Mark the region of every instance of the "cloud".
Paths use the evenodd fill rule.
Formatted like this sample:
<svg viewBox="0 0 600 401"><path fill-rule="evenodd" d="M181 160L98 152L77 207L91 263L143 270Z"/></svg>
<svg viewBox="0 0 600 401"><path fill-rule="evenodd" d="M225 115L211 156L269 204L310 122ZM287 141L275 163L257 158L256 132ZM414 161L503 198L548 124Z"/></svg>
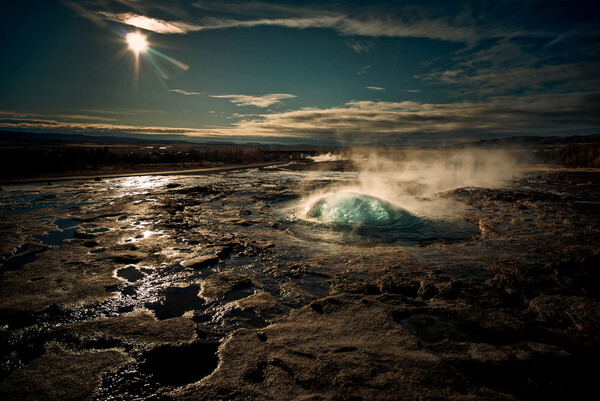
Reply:
<svg viewBox="0 0 600 401"><path fill-rule="evenodd" d="M189 91L178 89L171 89L168 91L173 92L183 95L188 96L200 95L204 95L207 93L201 92L197 92Z"/></svg>
<svg viewBox="0 0 600 401"><path fill-rule="evenodd" d="M276 94L268 94L260 96L255 96L235 94L221 95L209 95L210 97L217 98L229 99L230 101L238 106L243 106L268 107L274 104L281 103L283 100L297 97L296 95L290 94Z"/></svg>
<svg viewBox="0 0 600 401"><path fill-rule="evenodd" d="M238 19L211 17L205 17L192 20L167 20L155 18L133 12L115 13L104 11L97 11L92 14L104 19L121 23L162 34L183 34L195 31L236 28L248 28L262 26L275 26L298 29L318 28L323 29L331 29L344 36L387 37L410 37L438 39L462 42L471 42L476 38L476 33L473 27L456 25L446 18L413 20L404 20L387 15L377 16L362 16L352 17L342 13L327 12L305 9L303 13L310 16L289 16L277 18ZM358 53L370 50L370 46L363 42L352 41L347 44Z"/></svg>
<svg viewBox="0 0 600 401"><path fill-rule="evenodd" d="M103 121L107 122L112 121L118 121L114 118L104 117L100 116L83 114L56 114L34 113L26 113L11 111L0 111L0 116L5 116L4 118L12 119L29 118L55 118L67 120L94 121ZM88 110L92 112L97 112L92 110Z"/></svg>
<svg viewBox="0 0 600 401"><path fill-rule="evenodd" d="M371 90L378 91L385 91L385 88L374 86L367 86L366 88Z"/></svg>
<svg viewBox="0 0 600 401"><path fill-rule="evenodd" d="M549 39L515 38L500 38L456 54L439 62L442 66L437 66L430 72L415 77L427 83L444 85L451 89L450 96L494 96L514 93L518 91L530 93L566 93L587 90L600 87L600 74L598 74L598 57L589 45L581 45L580 39L564 39L564 47L560 52L550 51L539 44L544 43Z"/></svg>
<svg viewBox="0 0 600 401"><path fill-rule="evenodd" d="M519 91L546 93L569 92L585 90L600 87L600 76L597 72L597 66L593 63L581 62L577 63L549 64L526 66L486 66L471 68L458 65L451 69L434 71L417 77L427 82L446 85L453 88L452 95L457 96L475 95L482 96L509 94Z"/></svg>
<svg viewBox="0 0 600 401"><path fill-rule="evenodd" d="M514 135L555 135L597 133L600 128L600 115L596 112L600 106L600 92L521 96L523 97L503 96L480 102L459 102L443 104L423 103L409 101L395 102L351 101L339 107L325 108L307 108L277 113L253 115L237 115L241 119L228 126L204 128L137 127L114 124L84 123L20 116L0 117L0 127L10 129L92 133L174 135L196 138L226 140L234 138L251 138L266 142L291 142L400 145L447 144L463 141Z"/></svg>
<svg viewBox="0 0 600 401"><path fill-rule="evenodd" d="M77 7L82 9L80 14L92 19L111 20L163 34L184 34L189 32L214 29L247 28L262 26L277 26L298 29L332 29L342 36L424 38L465 43L472 46L485 39L515 37L546 37L551 45L559 44L568 36L596 36L600 34L597 22L597 7L588 1L576 1L568 11L558 2L551 2L540 7L538 2L507 1L486 3L483 7L480 1L442 2L435 0L423 0L419 2L375 2L367 4L327 2L319 2L304 6L296 6L279 2L259 1L203 1L190 2L149 0L82 0ZM368 51L371 45L367 42L358 40L348 40L347 45L360 53Z"/></svg>
<svg viewBox="0 0 600 401"><path fill-rule="evenodd" d="M349 47L356 52L360 54L369 52L373 46L373 44L369 42L363 41L354 40L350 40L345 42L348 47Z"/></svg>
<svg viewBox="0 0 600 401"><path fill-rule="evenodd" d="M103 11L96 12L96 16L103 18L150 31L163 34L183 34L191 31L203 29L199 27L180 21L167 21L136 14L131 12L125 13L114 13Z"/></svg>
<svg viewBox="0 0 600 401"><path fill-rule="evenodd" d="M367 66L362 67L357 71L357 75L361 75L366 74L371 67L371 65L367 65Z"/></svg>
<svg viewBox="0 0 600 401"><path fill-rule="evenodd" d="M276 93L271 94L267 94L259 96L255 96L238 94L214 95L208 95L209 97L227 99L238 106L252 106L264 108L280 103L287 99L296 98L297 96L292 94ZM196 92L179 89L171 89L168 91L187 96L200 95L206 95L206 92Z"/></svg>
<svg viewBox="0 0 600 401"><path fill-rule="evenodd" d="M510 136L518 134L541 135L558 135L596 132L600 126L600 119L595 110L600 104L600 94L577 93L565 95L521 97L501 97L485 102L460 102L445 104L432 104L407 101L393 102L353 101L344 106L324 109L308 108L281 113L265 114L260 117L237 122L233 130L240 135L253 133L262 136L281 135L293 138L308 138L319 142L335 141L350 144L371 144L375 143L419 145L425 143L443 144L489 137ZM553 112L560 109L560 113Z"/></svg>
<svg viewBox="0 0 600 401"><path fill-rule="evenodd" d="M56 117L65 119L74 120L82 120L101 121L116 121L116 119L112 118L97 116L86 115L72 114L65 114L63 115L56 115Z"/></svg>

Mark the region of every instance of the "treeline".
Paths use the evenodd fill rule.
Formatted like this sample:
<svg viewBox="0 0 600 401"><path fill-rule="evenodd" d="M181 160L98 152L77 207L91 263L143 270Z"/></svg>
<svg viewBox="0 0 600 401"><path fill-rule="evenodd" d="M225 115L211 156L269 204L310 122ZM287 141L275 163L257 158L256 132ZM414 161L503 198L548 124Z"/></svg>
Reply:
<svg viewBox="0 0 600 401"><path fill-rule="evenodd" d="M547 150L543 151L545 162L549 164L559 165L569 167L591 167L600 168L600 143L589 143L585 144L570 145L555 149Z"/></svg>
<svg viewBox="0 0 600 401"><path fill-rule="evenodd" d="M175 165L184 165L245 164L284 160L300 156L289 152L273 151L265 148L246 146L221 146L194 148L150 149L143 147L119 147L57 146L47 147L20 147L0 148L0 175L4 178L33 176L41 174L87 172L98 170L126 168L133 168L145 165L163 165L165 169Z"/></svg>

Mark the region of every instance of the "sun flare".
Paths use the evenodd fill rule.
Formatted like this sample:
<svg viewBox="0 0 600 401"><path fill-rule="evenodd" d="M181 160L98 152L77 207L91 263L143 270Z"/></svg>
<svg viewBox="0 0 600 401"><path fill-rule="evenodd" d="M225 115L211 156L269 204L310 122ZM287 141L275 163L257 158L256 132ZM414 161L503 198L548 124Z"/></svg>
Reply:
<svg viewBox="0 0 600 401"><path fill-rule="evenodd" d="M148 43L145 36L139 33L131 32L126 35L126 41L129 48L137 54L144 52L148 50Z"/></svg>

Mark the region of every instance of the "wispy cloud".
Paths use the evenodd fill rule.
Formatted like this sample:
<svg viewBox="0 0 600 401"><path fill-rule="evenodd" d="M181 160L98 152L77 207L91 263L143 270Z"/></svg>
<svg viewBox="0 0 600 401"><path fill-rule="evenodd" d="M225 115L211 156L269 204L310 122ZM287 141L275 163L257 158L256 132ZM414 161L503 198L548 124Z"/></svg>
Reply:
<svg viewBox="0 0 600 401"><path fill-rule="evenodd" d="M72 120L99 121L116 121L116 119L112 118L97 116L90 115L68 114L59 114L54 117Z"/></svg>
<svg viewBox="0 0 600 401"><path fill-rule="evenodd" d="M371 90L378 91L385 91L386 89L381 87L373 86L367 86L366 88Z"/></svg>
<svg viewBox="0 0 600 401"><path fill-rule="evenodd" d="M298 96L291 94L275 93L273 94L268 94L260 96L255 96L235 94L219 95L209 95L210 97L227 99L238 106L243 106L268 107L275 104L280 103L284 100L294 98Z"/></svg>
<svg viewBox="0 0 600 401"><path fill-rule="evenodd" d="M342 13L327 12L306 9L303 13L310 16L286 16L278 18L239 19L208 17L200 18L192 21L184 20L167 20L155 18L133 12L117 13L105 11L97 11L93 13L97 17L118 22L162 34L183 34L194 31L237 28L248 28L260 26L277 26L298 29L318 28L325 29L332 29L344 36L387 37L419 37L464 42L472 42L477 35L473 27L456 25L447 19L441 18L435 19L403 20L386 15L380 16L352 17ZM370 47L363 42L349 42L349 46L359 52L367 51Z"/></svg>
<svg viewBox="0 0 600 401"><path fill-rule="evenodd" d="M204 92L199 92L189 91L178 89L171 89L168 91L172 92L187 96L203 95L207 94Z"/></svg>
<svg viewBox="0 0 600 401"><path fill-rule="evenodd" d="M361 53L366 53L370 51L373 46L373 43L371 42L355 40L350 40L345 42L348 47L349 47L356 52L360 54Z"/></svg>
<svg viewBox="0 0 600 401"><path fill-rule="evenodd" d="M98 17L132 26L154 32L164 34L184 34L189 32L205 29L201 26L188 23L181 21L168 21L137 14L131 12L123 13L115 13L104 11L99 11L94 14Z"/></svg>
<svg viewBox="0 0 600 401"><path fill-rule="evenodd" d="M506 1L488 4L484 8L476 1L466 1L457 6L451 2L440 2L436 0L425 0L411 4L407 2L375 3L368 6L322 2L304 6L295 6L278 2L254 1L247 2L197 1L193 3L153 0L82 0L81 4L86 8L80 13L88 17L115 21L159 33L168 34L184 34L189 32L214 29L245 28L260 26L277 26L298 29L320 28L331 29L344 36L381 37L404 37L425 38L466 43L472 45L483 39L520 36L547 37L553 40L552 44L562 41L565 35L598 35L600 31L593 13L564 13L560 4L550 4L546 7L540 7L536 2ZM353 39L346 43L357 52L367 52L371 46L367 42ZM560 21L554 18L558 12L565 15ZM572 19L576 14L577 20Z"/></svg>
<svg viewBox="0 0 600 401"><path fill-rule="evenodd" d="M0 127L13 129L92 133L175 135L199 138L216 138L223 140L240 137L260 139L267 142L276 139L317 142L362 144L375 143L419 145L425 143L443 144L460 141L518 134L529 135L576 134L596 132L600 124L600 117L597 112L600 105L600 93L571 93L569 94L533 95L520 97L504 96L481 102L459 102L444 104L423 103L410 101L394 102L352 101L340 107L324 108L308 108L278 113L254 115L237 115L241 119L230 126L198 128L141 127L111 124L72 122L22 116L16 117L1 112Z"/></svg>
<svg viewBox="0 0 600 401"><path fill-rule="evenodd" d="M105 121L103 122L117 121L115 118L105 117L95 115L83 114L59 114L37 113L27 113L12 111L0 111L0 116L5 116L4 118L10 119L33 118L47 118L68 120L89 121Z"/></svg>
<svg viewBox="0 0 600 401"><path fill-rule="evenodd" d="M432 104L406 101L402 102L383 102L361 101L349 102L343 107L322 109L310 108L282 113L266 114L261 118L237 122L237 130L265 135L287 135L291 137L306 137L324 141L334 138L339 141L353 143L383 142L390 144L401 143L418 144L422 138L439 143L450 143L460 138L464 140L488 137L521 134L541 135L592 132L600 125L600 118L595 111L600 105L600 94L573 93L566 95L515 97L501 97L485 102L460 102L445 104ZM561 113L551 112L560 109Z"/></svg>
<svg viewBox="0 0 600 401"><path fill-rule="evenodd" d="M367 66L362 67L357 71L357 75L361 75L366 74L371 67L371 65L367 65Z"/></svg>
<svg viewBox="0 0 600 401"><path fill-rule="evenodd" d="M568 46L559 54L548 52L542 47L537 45L541 41L535 41L533 46L531 40L516 38L503 38L493 41L487 45L459 53L447 60L443 66L416 77L427 83L441 84L452 88L452 95L457 96L473 95L478 96L493 96L510 94L516 91L539 92L573 92L600 87L600 77L597 66L598 61L588 46Z"/></svg>

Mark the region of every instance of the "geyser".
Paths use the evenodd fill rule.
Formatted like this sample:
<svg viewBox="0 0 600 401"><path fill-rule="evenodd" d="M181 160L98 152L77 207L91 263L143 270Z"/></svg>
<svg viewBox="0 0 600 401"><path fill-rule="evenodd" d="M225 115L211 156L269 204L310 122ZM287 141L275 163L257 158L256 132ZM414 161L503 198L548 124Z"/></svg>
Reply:
<svg viewBox="0 0 600 401"><path fill-rule="evenodd" d="M296 228L298 234L322 241L348 244L357 243L403 243L407 245L415 244L423 240L431 241L442 240L460 240L470 238L477 230L471 223L454 220L435 220L422 216L418 216L404 209L378 197L362 193L349 191L340 191L320 197L306 206L304 217L299 223L305 222Z"/></svg>
<svg viewBox="0 0 600 401"><path fill-rule="evenodd" d="M354 192L339 192L322 197L308 206L307 217L316 219L324 223L344 225L385 225L394 224L399 222L412 223L416 222L417 218L405 210L377 197Z"/></svg>

